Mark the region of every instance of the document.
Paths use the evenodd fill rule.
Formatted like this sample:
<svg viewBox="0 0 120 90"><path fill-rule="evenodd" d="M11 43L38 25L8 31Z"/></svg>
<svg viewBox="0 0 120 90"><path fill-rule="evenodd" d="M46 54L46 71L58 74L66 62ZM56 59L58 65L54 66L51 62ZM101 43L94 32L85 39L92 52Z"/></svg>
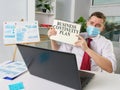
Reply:
<svg viewBox="0 0 120 90"><path fill-rule="evenodd" d="M24 62L22 61L16 61L12 62L14 61L8 61L10 62L6 62L0 65L0 78L12 80L17 77L23 73L27 71L27 68Z"/></svg>
<svg viewBox="0 0 120 90"><path fill-rule="evenodd" d="M7 21L3 23L3 36L4 44L10 44L25 43L30 43L39 42L40 40L40 38L38 26L38 21L30 22L11 22L13 21L9 22L11 21Z"/></svg>
<svg viewBox="0 0 120 90"><path fill-rule="evenodd" d="M64 21L60 20L56 20L56 18L53 23L53 26L57 32L57 34L53 36L50 37L50 39L55 40L57 41L66 43L71 44L73 45L75 42L76 40L77 42L78 38L79 37L75 36L80 34L81 24L78 24Z"/></svg>

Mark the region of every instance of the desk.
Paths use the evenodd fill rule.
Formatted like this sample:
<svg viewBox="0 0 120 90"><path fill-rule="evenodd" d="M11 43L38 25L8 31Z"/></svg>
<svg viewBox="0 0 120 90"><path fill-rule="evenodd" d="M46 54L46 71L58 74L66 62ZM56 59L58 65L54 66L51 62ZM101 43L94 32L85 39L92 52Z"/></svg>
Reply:
<svg viewBox="0 0 120 90"><path fill-rule="evenodd" d="M70 88L56 83L40 78L37 77L32 75L28 72L25 73L14 80L8 80L0 79L0 90L9 90L8 86L9 84L13 84L19 82L23 82L25 89L26 90L74 90ZM116 90L120 89L120 75L114 74L103 73L97 72L92 72L96 74L93 78L87 85L83 90Z"/></svg>
<svg viewBox="0 0 120 90"><path fill-rule="evenodd" d="M116 74L103 73L99 72L95 72L95 75L88 85L83 89L86 90L119 90L120 88L120 75Z"/></svg>

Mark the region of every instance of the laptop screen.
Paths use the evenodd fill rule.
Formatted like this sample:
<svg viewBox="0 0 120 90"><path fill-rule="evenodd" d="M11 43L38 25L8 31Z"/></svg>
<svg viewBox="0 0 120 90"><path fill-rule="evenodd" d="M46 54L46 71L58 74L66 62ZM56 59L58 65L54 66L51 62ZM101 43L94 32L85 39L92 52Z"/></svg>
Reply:
<svg viewBox="0 0 120 90"><path fill-rule="evenodd" d="M64 85L72 88L81 90L81 85L79 75L77 68L77 64L75 55L70 53L68 53L57 51L45 49L31 46L17 44L19 50L24 60L26 65L27 65L28 69L31 74L48 80Z"/></svg>

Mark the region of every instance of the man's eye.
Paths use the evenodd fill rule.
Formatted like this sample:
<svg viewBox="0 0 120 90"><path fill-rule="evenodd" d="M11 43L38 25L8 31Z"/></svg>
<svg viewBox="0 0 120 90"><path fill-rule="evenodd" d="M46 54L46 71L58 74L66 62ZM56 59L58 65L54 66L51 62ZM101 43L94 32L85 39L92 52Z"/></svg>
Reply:
<svg viewBox="0 0 120 90"><path fill-rule="evenodd" d="M100 25L96 25L96 27L100 28L102 26Z"/></svg>
<svg viewBox="0 0 120 90"><path fill-rule="evenodd" d="M90 22L90 25L93 25L93 22Z"/></svg>

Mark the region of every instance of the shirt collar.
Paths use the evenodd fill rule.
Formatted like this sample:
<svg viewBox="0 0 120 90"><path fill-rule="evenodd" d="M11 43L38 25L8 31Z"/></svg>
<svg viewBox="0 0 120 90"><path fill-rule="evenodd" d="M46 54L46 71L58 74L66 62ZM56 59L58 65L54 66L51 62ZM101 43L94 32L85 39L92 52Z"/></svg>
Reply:
<svg viewBox="0 0 120 90"><path fill-rule="evenodd" d="M89 38L88 34L86 32L84 33L80 33L81 37L82 35L84 39L85 39ZM93 41L99 40L97 39L100 38L100 34L95 37L91 38Z"/></svg>
<svg viewBox="0 0 120 90"><path fill-rule="evenodd" d="M99 37L100 39L100 34L98 35L97 36L92 38L93 41L97 41L98 39Z"/></svg>

